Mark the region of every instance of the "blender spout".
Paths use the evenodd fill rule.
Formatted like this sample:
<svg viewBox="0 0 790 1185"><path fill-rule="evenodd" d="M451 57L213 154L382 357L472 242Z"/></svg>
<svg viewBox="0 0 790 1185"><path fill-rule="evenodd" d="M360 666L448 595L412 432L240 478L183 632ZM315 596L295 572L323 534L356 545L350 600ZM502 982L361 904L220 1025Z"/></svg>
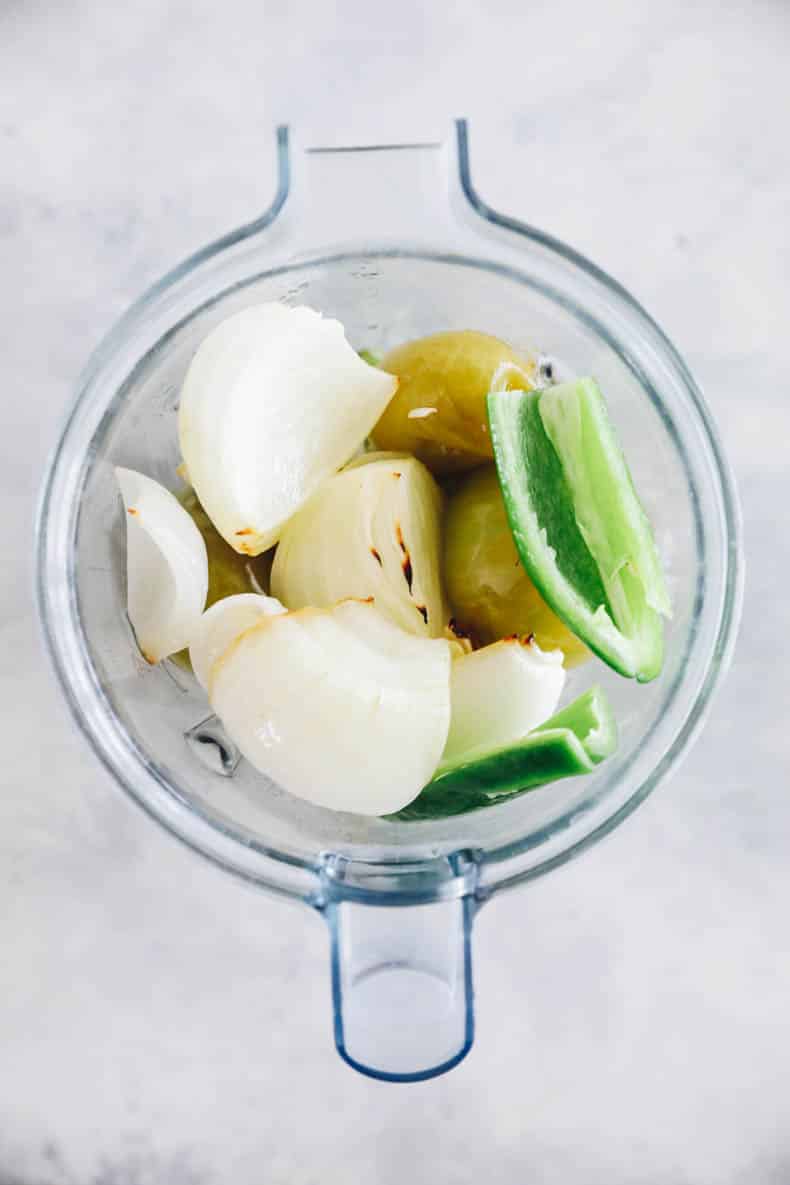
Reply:
<svg viewBox="0 0 790 1185"><path fill-rule="evenodd" d="M329 925L335 1044L339 1054L351 1067L370 1077L393 1082L413 1082L437 1076L456 1066L469 1052L474 1039L474 1012L471 939L476 903L474 892L413 904L398 903L397 899L366 900L344 894L342 884L326 879L327 895L321 909ZM463 870L458 880L469 885L472 878Z"/></svg>

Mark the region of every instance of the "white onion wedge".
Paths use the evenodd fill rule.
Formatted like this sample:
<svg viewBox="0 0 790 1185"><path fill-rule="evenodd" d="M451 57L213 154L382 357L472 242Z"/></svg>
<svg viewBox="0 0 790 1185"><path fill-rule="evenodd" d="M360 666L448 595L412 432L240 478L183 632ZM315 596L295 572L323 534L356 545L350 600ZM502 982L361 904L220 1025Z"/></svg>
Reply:
<svg viewBox="0 0 790 1185"><path fill-rule="evenodd" d="M311 609L268 617L238 638L212 666L208 689L212 706L247 760L292 794L327 808L375 816L397 811L415 798L434 773L444 748L450 717L450 651L446 640L417 639L392 625L369 603L348 601L329 609Z"/></svg>
<svg viewBox="0 0 790 1185"><path fill-rule="evenodd" d="M203 341L190 365L181 393L179 419L181 453L198 498L220 534L239 552L256 556L276 542L285 523L329 475L347 461L369 433L397 388L397 378L365 363L348 344L341 324L308 308L271 303L246 308L222 322Z"/></svg>
<svg viewBox="0 0 790 1185"><path fill-rule="evenodd" d="M206 548L199 529L174 495L154 480L136 471L118 467L115 471L126 511L127 612L140 648L147 661L155 663L188 645L201 617L208 591L208 568Z"/></svg>
<svg viewBox="0 0 790 1185"><path fill-rule="evenodd" d="M209 607L201 617L189 647L190 660L194 674L202 686L207 689L212 666L238 636L260 622L261 618L287 612L285 608L276 598L251 593L233 595L221 599Z"/></svg>
<svg viewBox="0 0 790 1185"><path fill-rule="evenodd" d="M452 712L450 729L442 762L452 762L480 748L489 750L515 742L551 717L557 708L565 682L562 651L542 651L533 640L514 637L502 640L455 659L452 664L451 681Z"/></svg>
<svg viewBox="0 0 790 1185"><path fill-rule="evenodd" d="M440 637L449 621L441 581L440 527L442 496L437 484L425 466L412 456L372 453L330 478L285 527L276 553L271 576L271 591L292 610L310 606L329 606L346 597L373 598L377 609L402 629L420 636Z"/></svg>

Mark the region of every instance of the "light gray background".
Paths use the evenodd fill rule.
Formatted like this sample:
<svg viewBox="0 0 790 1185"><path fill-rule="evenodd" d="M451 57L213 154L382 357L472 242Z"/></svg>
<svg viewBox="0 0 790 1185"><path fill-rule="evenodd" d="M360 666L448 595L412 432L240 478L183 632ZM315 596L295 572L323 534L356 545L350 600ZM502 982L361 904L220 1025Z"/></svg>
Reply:
<svg viewBox="0 0 790 1185"><path fill-rule="evenodd" d="M581 1185L768 1185L790 1181L790 1054L787 848L790 835L788 396L790 141L788 134L790 7L781 0L498 3L294 4L279 2L0 0L0 396L3 408L0 621L0 1182L4 1185L328 1185L347 1181ZM467 1062L446 1079L402 1089L366 1081L343 1066L331 1050L325 935L319 919L241 888L163 835L115 790L71 728L40 653L29 595L32 508L43 462L82 360L130 300L173 262L267 204L273 188L273 122L403 133L434 132L450 114L470 115L478 188L494 204L564 237L625 282L668 330L703 383L741 481L749 566L745 618L734 669L687 763L616 836L563 871L484 910L477 933L478 1044Z"/></svg>

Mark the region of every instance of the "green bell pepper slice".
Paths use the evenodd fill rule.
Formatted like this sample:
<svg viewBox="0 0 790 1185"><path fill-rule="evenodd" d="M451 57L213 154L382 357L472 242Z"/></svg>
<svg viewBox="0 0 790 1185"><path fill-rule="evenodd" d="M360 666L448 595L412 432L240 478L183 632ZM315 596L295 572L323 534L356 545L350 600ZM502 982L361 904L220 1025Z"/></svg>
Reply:
<svg viewBox="0 0 790 1185"><path fill-rule="evenodd" d="M511 531L523 566L548 605L589 648L622 675L648 682L660 673L664 656L662 615L670 614L670 602L651 528L636 492L597 383L588 377L541 390L492 392L488 396L488 413L496 463Z"/></svg>
<svg viewBox="0 0 790 1185"><path fill-rule="evenodd" d="M414 801L391 817L404 822L442 818L482 808L562 778L590 772L616 748L617 740L616 722L603 690L596 685L517 743L494 749L480 748L462 755L458 760L439 767L435 776Z"/></svg>

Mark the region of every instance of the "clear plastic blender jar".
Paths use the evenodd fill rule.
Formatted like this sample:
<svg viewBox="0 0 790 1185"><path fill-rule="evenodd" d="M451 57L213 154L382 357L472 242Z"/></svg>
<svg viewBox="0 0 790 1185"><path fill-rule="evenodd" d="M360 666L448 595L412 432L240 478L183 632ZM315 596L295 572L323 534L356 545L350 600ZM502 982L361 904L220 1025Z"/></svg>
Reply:
<svg viewBox="0 0 790 1185"><path fill-rule="evenodd" d="M38 598L48 648L76 721L111 774L146 811L188 845L242 879L320 911L329 923L336 1045L342 1056L360 1071L404 1082L443 1073L463 1057L473 1041L471 937L475 912L493 895L552 869L608 833L635 808L669 771L696 733L733 643L740 598L738 514L733 484L705 403L683 361L655 323L617 283L565 245L486 206L471 182L466 124L459 120L446 142L325 149L294 144L286 128L278 131L279 184L273 204L261 218L202 250L161 280L128 311L90 359L45 481L38 532ZM620 728L619 750L592 775L560 782L481 811L442 820L409 823L333 813L296 799L238 759L193 680L168 662L152 668L141 658L125 615L124 518L112 467L135 467L171 487L178 456L176 411L182 379L199 342L218 321L247 304L273 300L310 305L342 321L351 343L377 351L432 331L472 327L561 359L574 371L598 378L634 470L666 564L674 607L664 671L656 682L638 688L597 663L569 673L570 696L597 680L612 700Z"/></svg>

